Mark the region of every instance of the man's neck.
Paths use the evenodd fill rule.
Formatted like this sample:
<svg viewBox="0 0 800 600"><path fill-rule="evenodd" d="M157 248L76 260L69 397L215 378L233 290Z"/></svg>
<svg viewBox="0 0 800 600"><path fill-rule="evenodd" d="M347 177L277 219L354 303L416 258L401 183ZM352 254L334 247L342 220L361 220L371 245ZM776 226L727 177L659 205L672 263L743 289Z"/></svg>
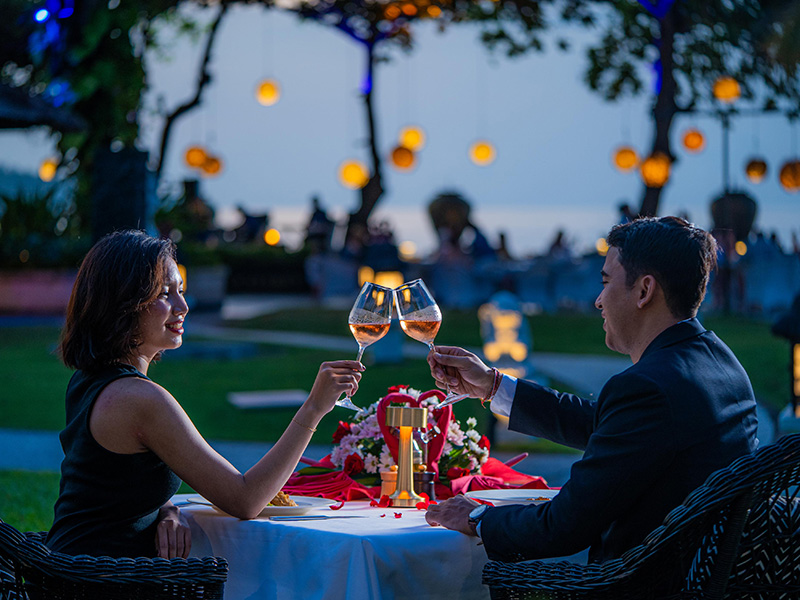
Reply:
<svg viewBox="0 0 800 600"><path fill-rule="evenodd" d="M646 349L651 344L653 340L670 327L684 320L683 318L677 318L669 313L662 313L647 320L646 325L642 328L641 333L633 350L629 355L634 364L638 363Z"/></svg>

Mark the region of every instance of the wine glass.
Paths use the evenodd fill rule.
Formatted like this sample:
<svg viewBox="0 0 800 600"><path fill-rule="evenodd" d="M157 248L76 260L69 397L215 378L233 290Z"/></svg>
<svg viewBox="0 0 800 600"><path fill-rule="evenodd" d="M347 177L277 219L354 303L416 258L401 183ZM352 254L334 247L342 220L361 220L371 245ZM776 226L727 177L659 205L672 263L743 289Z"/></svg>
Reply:
<svg viewBox="0 0 800 600"><path fill-rule="evenodd" d="M383 337L388 333L391 321L392 305L392 289L381 286L367 281L362 287L349 315L348 322L351 331L359 346L357 361L361 361L365 348ZM337 400L336 405L356 411L361 409L351 401L351 396L347 395Z"/></svg>
<svg viewBox="0 0 800 600"><path fill-rule="evenodd" d="M427 345L430 349L434 350L433 342L441 325L442 314L440 309L422 280L418 279L405 284L393 290L401 327L408 336ZM467 398L468 394L454 394L446 382L447 396L438 406L446 406Z"/></svg>

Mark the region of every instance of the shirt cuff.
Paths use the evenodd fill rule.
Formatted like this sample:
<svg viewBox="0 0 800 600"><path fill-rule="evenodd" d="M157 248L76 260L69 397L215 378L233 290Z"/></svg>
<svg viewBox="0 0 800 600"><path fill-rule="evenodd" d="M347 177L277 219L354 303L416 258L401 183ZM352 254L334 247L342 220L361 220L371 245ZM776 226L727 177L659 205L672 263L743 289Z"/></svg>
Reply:
<svg viewBox="0 0 800 600"><path fill-rule="evenodd" d="M517 385L517 378L513 376L505 374L501 374L501 382L497 391L490 404L492 412L500 416L509 417Z"/></svg>

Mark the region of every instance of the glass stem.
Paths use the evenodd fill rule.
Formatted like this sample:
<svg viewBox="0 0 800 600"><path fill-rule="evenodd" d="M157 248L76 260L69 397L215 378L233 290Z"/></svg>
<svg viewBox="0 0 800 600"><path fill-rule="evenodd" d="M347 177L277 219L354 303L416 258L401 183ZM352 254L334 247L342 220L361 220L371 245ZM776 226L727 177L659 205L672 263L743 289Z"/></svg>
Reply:
<svg viewBox="0 0 800 600"><path fill-rule="evenodd" d="M356 361L360 362L362 358L365 348L364 346L359 345L359 350L357 356Z"/></svg>

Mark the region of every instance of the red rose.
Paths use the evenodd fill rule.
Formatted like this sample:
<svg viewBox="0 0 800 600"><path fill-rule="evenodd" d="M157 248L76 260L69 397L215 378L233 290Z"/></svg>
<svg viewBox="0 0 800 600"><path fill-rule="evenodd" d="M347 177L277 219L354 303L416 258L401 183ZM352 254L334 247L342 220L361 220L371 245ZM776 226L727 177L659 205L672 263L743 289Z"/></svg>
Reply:
<svg viewBox="0 0 800 600"><path fill-rule="evenodd" d="M389 394L394 393L404 393L408 389L408 385L395 385L397 386L392 386L388 388L388 392Z"/></svg>
<svg viewBox="0 0 800 600"><path fill-rule="evenodd" d="M343 438L351 433L351 426L349 422L344 422L340 421L337 429L333 435L333 441L335 444L339 444Z"/></svg>
<svg viewBox="0 0 800 600"><path fill-rule="evenodd" d="M351 453L345 460L343 468L343 472L349 475L356 475L363 471L364 467L364 462L362 458L356 453Z"/></svg>
<svg viewBox="0 0 800 600"><path fill-rule="evenodd" d="M491 446L490 442L487 436L483 435L478 443L478 446L483 449L490 450L490 446Z"/></svg>
<svg viewBox="0 0 800 600"><path fill-rule="evenodd" d="M470 473L469 469L460 467L451 467L447 472L448 479L452 480L469 475Z"/></svg>

